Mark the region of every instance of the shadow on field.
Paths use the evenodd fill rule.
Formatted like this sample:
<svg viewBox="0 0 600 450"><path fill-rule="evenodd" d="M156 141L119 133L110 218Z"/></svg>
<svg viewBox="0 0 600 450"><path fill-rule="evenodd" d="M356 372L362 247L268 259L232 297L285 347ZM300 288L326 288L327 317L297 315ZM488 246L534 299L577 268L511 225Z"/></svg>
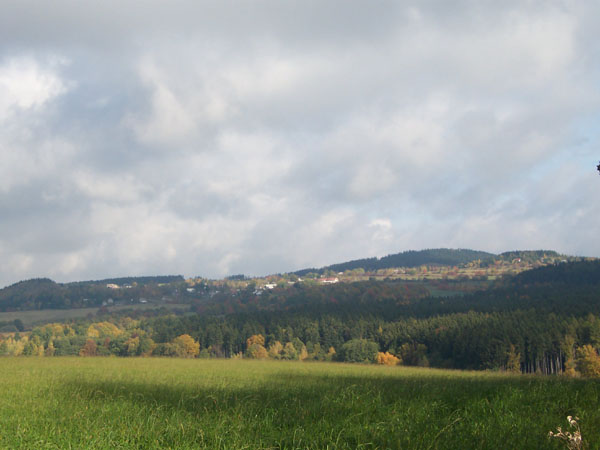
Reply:
<svg viewBox="0 0 600 450"><path fill-rule="evenodd" d="M379 408L401 403L407 406L413 403L423 406L429 403L442 404L450 411L463 407L473 402L503 399L517 391L529 390L534 385L551 385L553 380L529 377L459 377L428 375L374 376L324 375L284 373L268 375L260 379L246 382L237 378L230 380L224 378L210 385L187 378L180 383L168 384L164 382L99 380L95 381L72 379L63 385L65 396L83 398L87 401L127 401L142 407L181 410L200 415L239 409L249 410L260 415L266 411L305 416L310 411L313 415L350 413L358 409Z"/></svg>
<svg viewBox="0 0 600 450"><path fill-rule="evenodd" d="M301 437L313 448L357 448L366 442L371 443L366 448L546 448L549 444L547 434L568 415L587 411L590 437L598 434L593 427L600 422L596 401L600 394L600 384L546 377L479 376L468 374L428 371L402 372L391 369L388 373L358 375L346 373L321 374L284 372L241 375L204 378L185 373L179 378L152 380L70 379L61 386L66 401L97 407L96 411L124 411L128 414L157 416L157 423L182 412L193 416L194 422L208 434L212 426L214 440L224 432L241 436L260 436L260 442L279 443L274 448L309 448L291 445ZM345 447L329 445L339 439L345 442Z"/></svg>

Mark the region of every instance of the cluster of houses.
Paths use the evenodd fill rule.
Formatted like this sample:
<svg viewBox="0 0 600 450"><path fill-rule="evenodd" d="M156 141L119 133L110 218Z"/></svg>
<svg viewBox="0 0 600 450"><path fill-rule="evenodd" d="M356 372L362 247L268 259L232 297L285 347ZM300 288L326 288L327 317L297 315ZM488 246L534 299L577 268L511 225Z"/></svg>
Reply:
<svg viewBox="0 0 600 450"><path fill-rule="evenodd" d="M267 283L262 286L257 288L254 292L254 295L261 295L264 290L271 290L277 287L278 283ZM334 284L339 282L339 277L323 277L315 280L321 284ZM296 283L288 280L287 284L292 285ZM300 282L305 281L301 278L297 278L299 279L295 282Z"/></svg>
<svg viewBox="0 0 600 450"><path fill-rule="evenodd" d="M123 285L122 287L117 284L113 283L107 283L106 288L115 290L123 288L128 289L130 289L134 286L128 285ZM118 304L111 298L108 299L102 302L102 306L110 306ZM139 298L138 302L143 304L148 303L148 300L144 298ZM133 303L135 299L131 299L130 302ZM88 299L84 299L84 302L89 300Z"/></svg>
<svg viewBox="0 0 600 450"><path fill-rule="evenodd" d="M256 288L253 293L258 296L262 294L266 290L271 290L277 287L277 283L270 282ZM339 282L339 277L322 277L316 280L319 284L334 284ZM126 285L120 286L114 283L107 283L106 288L115 290L124 288L129 289L133 287L130 285ZM102 305L107 306L114 305L115 303L113 299L109 299L104 301ZM185 291L191 294L197 290L193 287L187 287ZM148 302L145 298L140 298L138 303L146 303ZM292 281L288 281L287 284L292 285L296 283ZM298 278L296 282L300 282L305 281L301 278ZM214 291L214 292L209 293L213 295L220 291ZM131 301L133 302L133 298Z"/></svg>
<svg viewBox="0 0 600 450"><path fill-rule="evenodd" d="M110 289L118 289L122 288L118 285L113 283L110 283L106 284L106 287ZM130 289L134 286L128 285L124 285L123 288L128 289Z"/></svg>
<svg viewBox="0 0 600 450"><path fill-rule="evenodd" d="M322 284L334 284L339 282L339 281L338 277L327 277L325 278L321 278L316 281L320 282Z"/></svg>

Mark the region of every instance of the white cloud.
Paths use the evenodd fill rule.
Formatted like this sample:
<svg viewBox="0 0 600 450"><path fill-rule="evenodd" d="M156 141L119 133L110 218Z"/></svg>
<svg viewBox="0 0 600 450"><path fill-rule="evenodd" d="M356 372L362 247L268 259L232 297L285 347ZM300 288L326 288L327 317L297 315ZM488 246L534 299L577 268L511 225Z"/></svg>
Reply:
<svg viewBox="0 0 600 450"><path fill-rule="evenodd" d="M66 85L56 72L56 66L64 64L66 61L50 58L49 67L43 67L33 57L23 57L14 57L4 61L0 66L0 124L12 116L24 110L38 110L50 101L62 94L68 89Z"/></svg>
<svg viewBox="0 0 600 450"><path fill-rule="evenodd" d="M373 231L373 239L385 241L389 243L393 237L392 231L393 227L391 220L386 218L378 218L380 219L375 219L370 222L369 226Z"/></svg>
<svg viewBox="0 0 600 450"><path fill-rule="evenodd" d="M0 192L7 192L12 186L29 184L35 179L64 168L64 164L71 156L74 150L72 144L58 136L40 136L47 128L47 122L51 116L51 107L53 102L68 91L69 85L58 73L60 68L66 64L64 60L53 57L45 58L45 63L28 56L5 58L0 65L0 154L2 161L0 168Z"/></svg>
<svg viewBox="0 0 600 450"><path fill-rule="evenodd" d="M91 201L100 201L104 203L127 204L132 204L136 202L140 202L144 200L144 194L153 188L143 183L143 180L137 178L132 175L110 174L99 174L91 172L89 169L80 169L71 174L71 179L74 189Z"/></svg>

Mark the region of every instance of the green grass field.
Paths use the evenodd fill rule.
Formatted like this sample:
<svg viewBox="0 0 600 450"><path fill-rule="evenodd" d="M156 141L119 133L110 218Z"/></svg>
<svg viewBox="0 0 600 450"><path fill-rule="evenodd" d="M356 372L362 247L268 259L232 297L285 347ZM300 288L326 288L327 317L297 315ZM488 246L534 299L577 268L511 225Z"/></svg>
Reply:
<svg viewBox="0 0 600 450"><path fill-rule="evenodd" d="M326 363L265 362L246 360L212 360L89 358L21 358L0 358L0 448L55 449L86 448L119 449L147 448L210 449L376 449L466 449L483 448L516 449L562 448L559 442L550 442L546 434L558 426L566 428L566 415L579 415L583 434L590 448L598 448L600 440L600 382L546 377L512 376L498 374Z"/></svg>

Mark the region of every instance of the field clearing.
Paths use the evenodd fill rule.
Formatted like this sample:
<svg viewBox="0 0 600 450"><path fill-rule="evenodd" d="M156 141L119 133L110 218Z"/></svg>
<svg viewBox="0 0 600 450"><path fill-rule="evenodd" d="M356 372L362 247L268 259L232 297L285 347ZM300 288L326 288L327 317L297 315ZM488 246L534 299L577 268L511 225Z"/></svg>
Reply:
<svg viewBox="0 0 600 450"><path fill-rule="evenodd" d="M547 432L565 424L566 415L580 416L583 436L597 449L600 441L599 382L548 377L511 376L499 374L324 363L266 362L247 360L197 360L141 358L0 358L0 448L81 448L274 449L385 449L561 448L560 443L548 441Z"/></svg>
<svg viewBox="0 0 600 450"><path fill-rule="evenodd" d="M88 317L88 315L94 315L98 312L99 307L91 308L53 309L22 311L0 312L0 321L13 321L20 318L26 326L37 325L46 323L66 321L72 319L76 319ZM148 310L159 309L164 307L170 310L180 309L189 310L190 304L159 304L149 303L147 304L117 305L108 307L109 312L128 310Z"/></svg>

